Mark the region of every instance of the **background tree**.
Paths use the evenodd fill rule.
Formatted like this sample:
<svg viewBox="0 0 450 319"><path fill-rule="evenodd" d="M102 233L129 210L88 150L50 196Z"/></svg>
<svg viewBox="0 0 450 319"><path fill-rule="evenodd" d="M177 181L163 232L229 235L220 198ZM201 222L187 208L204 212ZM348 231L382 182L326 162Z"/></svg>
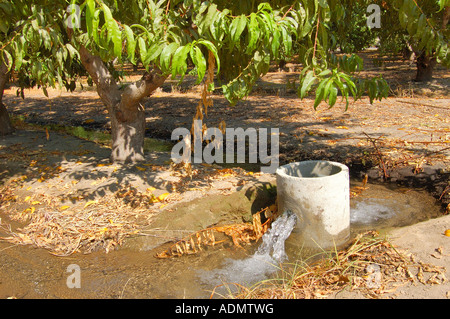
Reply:
<svg viewBox="0 0 450 319"><path fill-rule="evenodd" d="M406 47L413 52L416 58L417 72L415 78L416 81L428 81L432 79L434 67L439 63L450 68L450 57L448 45L450 34L448 24L450 17L450 0L444 0L435 1L425 0L396 0L394 1L378 1L382 9L382 26L390 26L378 29L378 35L380 39L380 49L386 52L397 53ZM399 23L391 23L394 21Z"/></svg>
<svg viewBox="0 0 450 319"><path fill-rule="evenodd" d="M0 1L0 135L12 133L13 129L6 109L2 102L3 92L11 76L20 89L16 92L23 97L25 88L37 86L42 88L47 95L47 88L58 85L69 90L74 90L76 77L83 74L83 70L77 58L77 50L69 43L69 39L66 35L64 23L64 17L66 13L67 3L55 1L39 1L35 3L21 0L14 1Z"/></svg>
<svg viewBox="0 0 450 319"><path fill-rule="evenodd" d="M7 65L3 62L4 63L0 63L0 135L4 135L9 134L13 132L13 128L6 108L2 102L3 95L4 89L8 79L9 74L8 73L8 69Z"/></svg>

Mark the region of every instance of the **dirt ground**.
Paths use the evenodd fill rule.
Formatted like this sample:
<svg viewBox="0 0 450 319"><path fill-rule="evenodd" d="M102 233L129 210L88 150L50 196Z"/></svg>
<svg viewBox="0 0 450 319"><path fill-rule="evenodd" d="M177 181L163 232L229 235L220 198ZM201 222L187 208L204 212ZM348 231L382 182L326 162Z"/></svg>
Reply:
<svg viewBox="0 0 450 319"><path fill-rule="evenodd" d="M109 125L107 114L96 93L91 90L69 93L53 90L48 99L38 90L26 90L25 101L15 95L15 87L5 91L4 100L19 129L12 136L0 137L0 182L2 186L0 197L1 236L14 235L11 242L18 245L26 244L45 249L58 256L69 256L83 252L110 251L127 244L127 239L166 215L166 220L174 220L170 212L176 204L188 203L208 195L231 195L245 186L274 178L258 173L259 165L243 166L247 170L211 165L196 165L190 171L180 168L171 168L169 152L148 152L144 163L136 165L109 164L109 148L40 127L30 127L28 124L80 126L89 129L108 131ZM349 166L352 178L360 181L367 174L370 183L393 183L429 192L441 206L443 216L411 226L394 229L389 235L394 244L410 251L423 261L447 268L446 277L450 266L450 238L443 233L450 228L450 121L449 72L440 68L436 73L436 80L426 85L410 82L405 74L412 78L414 71L400 61L385 59L383 70L392 87L391 98L371 104L367 98L351 103L347 112L342 101L330 110L323 103L315 112L312 98L300 100L293 93L298 72L271 72L257 83L254 94L232 107L219 95L213 95L214 104L204 120L208 127L217 127L223 119L228 127L280 128L280 164L311 159L326 159L341 162ZM172 130L178 127L190 128L199 97L199 88L190 86L178 86L175 81L170 81L146 101L147 136L169 141ZM409 285L398 289L391 298L450 298L450 284L448 280L440 285ZM243 219L243 212L238 217L229 214L221 217L202 215L196 219L192 217L181 231L202 229L218 222L235 222ZM334 298L359 298L358 293L344 290ZM7 285L0 282L1 296L7 296ZM15 249L8 245L0 249L0 255ZM369 64L367 73L380 71ZM8 265L0 265L3 273Z"/></svg>

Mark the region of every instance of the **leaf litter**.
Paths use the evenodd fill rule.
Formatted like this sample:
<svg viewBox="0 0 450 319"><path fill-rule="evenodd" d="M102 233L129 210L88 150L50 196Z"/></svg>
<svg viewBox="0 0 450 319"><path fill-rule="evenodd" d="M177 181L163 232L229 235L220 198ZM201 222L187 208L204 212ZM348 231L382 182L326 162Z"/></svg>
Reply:
<svg viewBox="0 0 450 319"><path fill-rule="evenodd" d="M67 256L79 251L86 253L101 249L109 252L121 244L126 237L138 232L137 218L143 211L132 210L118 198L111 196L106 196L99 200L87 202L84 209L79 210L66 205L57 210L58 200L47 198L47 206L31 210L28 208L23 211L10 209L8 217L12 220L28 224L24 227L13 230L2 227L10 236L0 238L12 243L22 245L31 245L46 249L52 254L58 256ZM16 197L9 197L10 200L16 200ZM4 193L5 187L1 192Z"/></svg>
<svg viewBox="0 0 450 319"><path fill-rule="evenodd" d="M382 298L387 295L396 293L397 289L408 284L438 285L449 281L445 276L446 268L417 261L414 255L401 250L393 245L387 240L374 231L370 231L358 235L353 241L348 248L338 252L330 253L324 253L315 261L306 260L298 261L294 264L281 265L278 277L260 282L251 287L245 287L239 284L234 284L238 290L231 298L262 298L309 299L326 298L336 294L346 289L352 291L357 290L361 292L368 298Z"/></svg>

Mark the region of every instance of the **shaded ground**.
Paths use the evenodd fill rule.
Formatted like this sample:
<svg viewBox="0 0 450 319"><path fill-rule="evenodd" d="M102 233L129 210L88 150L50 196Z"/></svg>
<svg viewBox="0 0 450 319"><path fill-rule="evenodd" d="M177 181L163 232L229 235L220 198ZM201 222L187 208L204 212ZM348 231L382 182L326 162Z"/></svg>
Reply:
<svg viewBox="0 0 450 319"><path fill-rule="evenodd" d="M370 104L367 98L350 104L346 113L344 103L338 102L332 110L322 103L315 112L312 99L299 100L296 95L285 90L287 81L293 83L298 74L294 72L271 72L256 85L255 93L231 108L225 99L217 94L213 96L214 106L210 107L203 123L210 127L218 127L222 119L230 128L280 128L280 163L311 159L329 159L348 164L354 177L367 172L372 180L402 182L415 186L425 187L445 204L450 203L450 195L446 191L449 168L450 141L449 72L439 68L435 73L437 80L427 84L419 84L408 80L414 76L414 70L399 60L384 59L384 73L392 88L392 98ZM71 93L51 92L50 99L44 97L39 90L28 91L26 101L14 96L14 89L7 91L4 99L11 113L31 123L70 125L108 131L110 126L108 117L95 91ZM147 127L147 136L169 140L174 129L178 127L190 128L199 98L198 88L191 86L189 79L183 87L177 87L175 81L170 82L146 101ZM383 71L374 68L367 54L366 61L367 74Z"/></svg>
<svg viewBox="0 0 450 319"><path fill-rule="evenodd" d="M77 251L94 253L83 266L87 268L98 262L105 267L105 278L121 269L108 269L108 256L102 252L113 250L145 226L151 227L159 217L167 223L175 221L174 207L208 195L229 195L252 184L273 178L256 174L258 167L250 166L245 170L203 165L183 169L170 167L168 152L148 152L144 163L132 166L109 165L109 149L63 134L29 127L27 123L74 126L109 131L109 122L106 112L94 91L67 93L50 91L50 99L37 90L27 91L25 101L15 96L15 89L5 91L4 101L20 129L13 136L0 138L0 181L3 185L0 206L3 225L1 236L16 234L15 244L32 244L64 257L47 265L33 264L44 251L32 249L33 258L27 261L27 247L13 247L8 243L1 243L0 250L2 254L0 296L35 297L122 297L126 286L141 285L151 286L152 264L147 257L134 256L137 278L123 277L116 283L114 293L99 284L83 295L54 293L45 283L45 271L33 279L33 267L54 267L55 280L64 281L66 277L64 270ZM214 104L204 122L210 127L217 127L223 119L229 127L280 128L280 164L310 159L328 159L348 164L353 178L360 179L367 173L371 182L392 182L428 190L441 206L443 215L449 210L450 196L450 99L448 93L449 71L436 71L437 80L426 86L409 82L405 74L415 75L403 62L385 60L384 65L388 79L393 86L391 98L371 105L367 99L353 103L345 113L343 103L338 103L332 110L322 105L314 112L312 99L300 100L290 92L295 86L296 72L271 72L258 83L256 93L231 108L221 96L213 95ZM170 82L146 102L147 136L168 140L174 128L183 127L190 128L199 96L196 87L177 87L175 82ZM448 245L448 238L442 234L450 226L447 216L413 228L402 228L395 233L399 245L427 258L439 247ZM167 235L162 241L182 237L186 231L194 231L214 224L243 221L245 213L237 207L225 206L210 217L206 214L178 222L180 233ZM445 297L450 288L447 283L434 295L426 289L421 292L406 291L397 297L412 298ZM138 288L128 297L184 297L157 290L143 296ZM174 261L167 276L178 273L187 266L182 262ZM20 287L12 280L21 273L26 274L26 286ZM418 236L429 241L429 245L415 245ZM127 256L118 254L113 264L118 265ZM438 262L448 266L448 255L442 255ZM379 72L368 65L369 72ZM158 285L164 285L162 278Z"/></svg>

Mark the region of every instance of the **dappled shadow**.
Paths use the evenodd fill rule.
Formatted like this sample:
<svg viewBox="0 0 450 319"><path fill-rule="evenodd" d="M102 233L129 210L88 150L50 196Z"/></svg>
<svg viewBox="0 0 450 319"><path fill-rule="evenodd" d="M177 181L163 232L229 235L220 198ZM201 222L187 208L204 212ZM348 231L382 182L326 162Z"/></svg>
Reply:
<svg viewBox="0 0 450 319"><path fill-rule="evenodd" d="M367 100L351 103L346 113L344 102L338 102L333 109L329 109L324 105L319 106L317 112L312 108L312 99L299 100L294 94L281 97L261 94L251 96L231 107L223 97L213 95L214 106L209 108L203 122L209 127L218 127L223 120L228 128L278 128L280 132L280 163L309 159L331 159L348 162L355 158L363 158L375 152L373 145L368 140L366 133L373 139L380 139L379 144L390 140L396 143L389 146L420 156L426 155L431 151L437 151L444 145L436 143L446 132L438 129L439 123L448 118L449 111L437 99L434 103L438 108L421 107L421 99L416 100L416 105L404 104L397 100L386 100L370 105ZM108 116L97 97L90 92L82 99L79 93L50 99L42 97L29 97L25 101L7 94L5 100L11 113L15 116L22 116L28 122L42 124L79 125L89 129L98 129L108 131L110 127ZM190 129L199 98L198 94L193 93L179 94L156 93L146 100L146 136L169 140L174 129L180 127ZM419 128L428 117L437 130L425 132ZM406 134L409 127L418 128L416 132ZM430 139L430 133L435 142L426 144ZM410 141L419 142L411 145ZM426 105L433 104L427 100Z"/></svg>
<svg viewBox="0 0 450 319"><path fill-rule="evenodd" d="M164 169L163 162L168 161L168 155L163 153L157 159L158 153L149 155L149 162L153 156L151 167L142 165L146 171L141 171L134 165L110 164L110 149L98 145L92 142L82 140L71 136L50 131L48 140L44 130L22 130L18 129L13 135L2 137L0 141L0 178L4 181L8 178L15 178L25 185L24 188L37 193L52 194L57 197L63 202L72 202L93 200L115 193L121 189L131 187L140 192L145 192L146 188L153 187L161 192L167 191L164 180L159 178L159 174Z"/></svg>
<svg viewBox="0 0 450 319"><path fill-rule="evenodd" d="M214 105L209 108L202 122L208 127L218 127L223 120L228 128L253 128L280 129L280 164L311 159L331 160L341 162L349 166L351 175L357 176L374 167L379 170L379 177L383 180L382 162L389 170L406 165L412 171L430 160L449 166L447 142L449 110L448 99L434 99L421 98L411 99L391 98L372 104L365 98L356 102L351 102L346 112L344 102L339 99L334 108L330 109L323 103L314 111L312 98L300 100L295 94L257 91L232 107L221 95L212 94ZM25 100L16 97L11 90L3 98L14 118L20 117L28 123L80 126L87 129L110 131L110 120L95 91L83 92L54 94L49 100L39 92L28 93ZM190 129L200 96L200 92L190 91L183 93L170 90L173 83L167 82L162 91L156 92L145 101L146 123L146 136L169 141L173 130L180 127ZM115 173L118 182L110 185L102 184L98 189L99 195L108 190L115 191L127 183L129 177L137 174L163 190L164 182L153 178L155 172L150 170L151 166L144 166L145 170L138 170L135 166L125 165L117 169ZM244 164L228 163L222 167L242 167L248 170L258 171L262 163ZM90 179L105 179L110 172L99 169L84 175ZM153 153L146 153L146 165L161 165L157 158L152 158ZM110 150L106 149L103 157L94 160L108 162ZM94 196L88 187L81 192L89 199ZM83 179L83 172L73 172L73 178ZM281 82L294 76L283 72ZM171 160L167 151L163 157L165 161ZM261 80L262 87L266 85L270 78Z"/></svg>

